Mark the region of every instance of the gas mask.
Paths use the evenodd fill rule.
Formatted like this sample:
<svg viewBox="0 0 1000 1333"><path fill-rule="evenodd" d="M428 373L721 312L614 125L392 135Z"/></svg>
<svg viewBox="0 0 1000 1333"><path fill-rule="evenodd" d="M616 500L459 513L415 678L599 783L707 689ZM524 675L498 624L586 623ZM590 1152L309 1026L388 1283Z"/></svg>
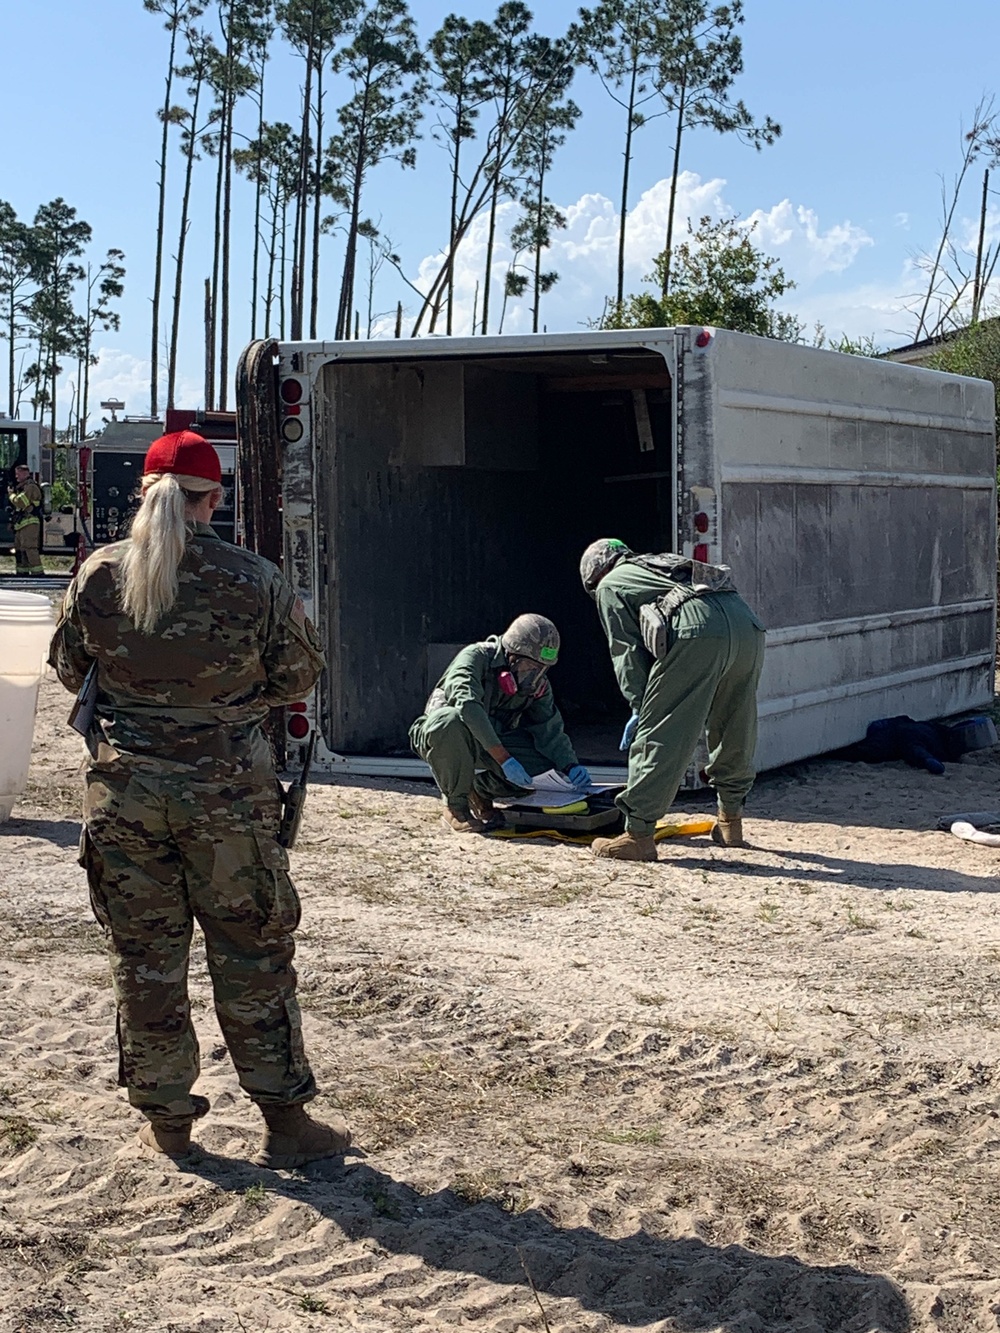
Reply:
<svg viewBox="0 0 1000 1333"><path fill-rule="evenodd" d="M538 697L544 690L545 680L550 664L515 654L507 653L508 670L501 673L500 679L501 687L507 695L516 693Z"/></svg>

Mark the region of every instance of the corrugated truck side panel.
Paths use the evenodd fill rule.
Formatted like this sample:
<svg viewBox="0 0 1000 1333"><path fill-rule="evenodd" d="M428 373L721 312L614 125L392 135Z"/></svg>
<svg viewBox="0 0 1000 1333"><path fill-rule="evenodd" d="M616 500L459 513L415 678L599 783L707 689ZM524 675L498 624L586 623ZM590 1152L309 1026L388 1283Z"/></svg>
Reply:
<svg viewBox="0 0 1000 1333"><path fill-rule="evenodd" d="M863 736L869 722L885 715L941 716L988 704L992 699L995 622L996 550L995 446L992 385L884 362L719 332L707 347L686 356L686 403L697 407L699 431L712 440L719 512L717 549L734 568L738 584L768 626L768 653L760 691L761 736L757 760L763 768L844 745Z"/></svg>

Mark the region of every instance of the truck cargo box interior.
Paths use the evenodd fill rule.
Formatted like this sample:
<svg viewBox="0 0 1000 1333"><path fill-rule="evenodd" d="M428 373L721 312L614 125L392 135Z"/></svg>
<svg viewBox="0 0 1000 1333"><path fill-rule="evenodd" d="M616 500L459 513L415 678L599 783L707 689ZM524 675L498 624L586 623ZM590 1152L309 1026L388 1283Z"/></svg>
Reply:
<svg viewBox="0 0 1000 1333"><path fill-rule="evenodd" d="M330 747L346 754L408 754L407 730L455 648L501 631L514 616L529 609L551 617L560 629L563 649L551 681L582 761L619 762L617 741L627 716L592 602L581 589L577 568L582 549L598 536L618 536L640 551L670 547L674 512L670 378L663 358L654 352L631 349L622 354L545 354L411 361L331 362L323 370L326 413L317 460L321 585L328 613L329 691L323 700L323 729Z"/></svg>

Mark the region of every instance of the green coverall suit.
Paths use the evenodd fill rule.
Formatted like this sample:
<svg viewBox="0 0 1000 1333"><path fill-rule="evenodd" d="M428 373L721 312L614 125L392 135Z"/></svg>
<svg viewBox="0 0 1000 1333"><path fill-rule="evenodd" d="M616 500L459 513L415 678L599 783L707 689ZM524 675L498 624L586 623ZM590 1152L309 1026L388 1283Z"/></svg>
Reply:
<svg viewBox="0 0 1000 1333"><path fill-rule="evenodd" d="M756 691L764 656L764 629L743 600L734 592L712 593L687 600L673 616L670 648L663 659L655 660L643 644L638 610L670 590L672 579L625 558L601 579L594 598L606 633L620 690L640 720L629 752L628 783L616 802L625 816L627 832L648 837L673 802L696 745L707 726L710 759L706 772L724 813L738 815L754 781L753 757L757 738Z"/></svg>
<svg viewBox="0 0 1000 1333"><path fill-rule="evenodd" d="M500 688L499 676L507 667L506 653L498 636L466 647L454 658L427 701L426 711L412 725L408 736L415 752L429 764L447 804L461 808L474 788L482 797L507 797L523 790L509 782L487 750L502 745L534 777L551 768L566 772L579 762L566 734L547 679L543 680L540 693L508 695Z"/></svg>

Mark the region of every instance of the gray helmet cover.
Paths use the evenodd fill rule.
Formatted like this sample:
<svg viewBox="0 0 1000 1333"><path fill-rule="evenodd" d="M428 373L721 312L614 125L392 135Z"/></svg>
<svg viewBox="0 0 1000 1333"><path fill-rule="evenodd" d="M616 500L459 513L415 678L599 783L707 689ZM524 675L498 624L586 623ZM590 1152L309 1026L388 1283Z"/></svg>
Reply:
<svg viewBox="0 0 1000 1333"><path fill-rule="evenodd" d="M603 577L623 558L632 553L629 547L618 539L601 538L590 544L583 553L580 563L580 575L584 588L590 596L594 597L598 586Z"/></svg>
<svg viewBox="0 0 1000 1333"><path fill-rule="evenodd" d="M545 617L534 613L525 613L515 619L501 637L501 645L508 654L525 657L546 667L554 665L558 658L560 635L554 623Z"/></svg>

